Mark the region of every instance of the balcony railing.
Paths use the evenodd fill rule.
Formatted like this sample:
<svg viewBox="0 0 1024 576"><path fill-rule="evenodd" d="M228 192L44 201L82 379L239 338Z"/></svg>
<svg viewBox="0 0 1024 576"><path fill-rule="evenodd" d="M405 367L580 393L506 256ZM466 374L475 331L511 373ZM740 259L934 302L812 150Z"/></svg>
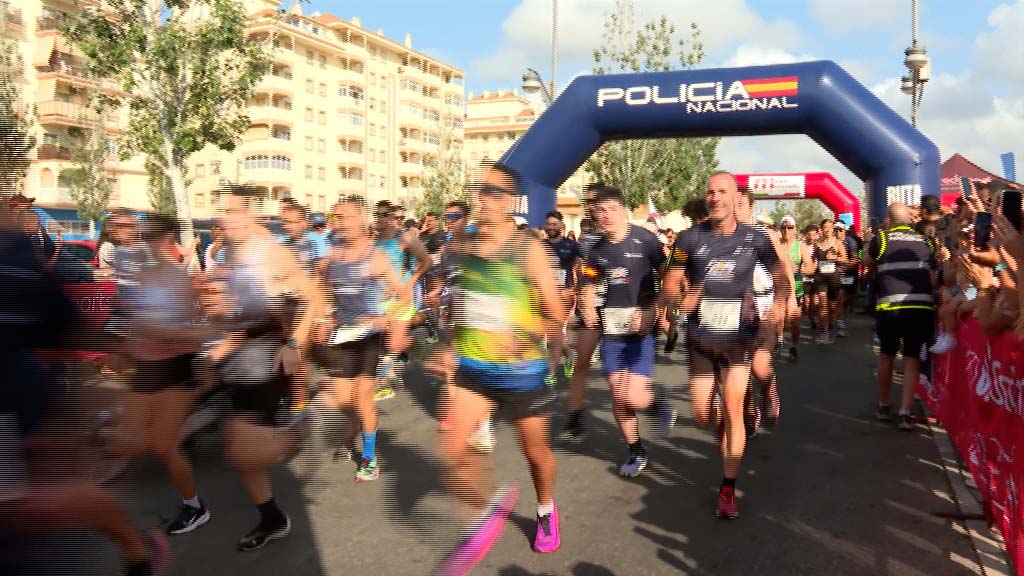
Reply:
<svg viewBox="0 0 1024 576"><path fill-rule="evenodd" d="M94 123L100 121L100 116L96 111L89 107L79 103L54 100L39 102L36 105L36 114L41 119L48 117L55 117L85 123ZM119 114L116 111L112 112L108 112L103 115L103 122L111 124L116 124L119 119Z"/></svg>
<svg viewBox="0 0 1024 576"><path fill-rule="evenodd" d="M72 160L72 150L66 147L52 144L42 144L37 149L37 158L40 160Z"/></svg>

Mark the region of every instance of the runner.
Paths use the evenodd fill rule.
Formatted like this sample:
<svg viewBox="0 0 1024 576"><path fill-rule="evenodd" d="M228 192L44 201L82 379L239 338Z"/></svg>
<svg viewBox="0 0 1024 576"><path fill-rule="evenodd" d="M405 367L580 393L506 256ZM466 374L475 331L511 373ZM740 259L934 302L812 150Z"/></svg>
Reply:
<svg viewBox="0 0 1024 576"><path fill-rule="evenodd" d="M322 325L319 338L324 345L318 349L319 361L331 379L334 406L348 414L352 423L359 423L362 440L362 448L355 477L357 482L368 482L379 478L379 466L375 448L378 425L378 418L373 395L378 366L386 344L393 349L404 344L405 324L383 310L383 293L399 293L399 302L408 303L401 281L383 253L374 247L367 225L365 202L361 196L352 195L342 199L332 208L331 223L336 242L326 257L325 281L333 296L334 314L332 319L318 322ZM345 443L351 454L356 431L354 427Z"/></svg>
<svg viewBox="0 0 1024 576"><path fill-rule="evenodd" d="M583 408L586 392L587 379L594 354L600 340L600 330L596 327L588 327L583 321L580 308L577 304L576 311L579 321L576 328L576 339L573 354L575 359L573 372L569 382L569 414L560 436L568 440L580 440L586 431L583 415ZM579 253L578 268L574 271L578 278L581 271L579 267L587 257L591 249L603 236L592 216L592 204L596 185L590 185L584 190L582 201L585 219L581 221L581 237L578 245ZM602 305L603 288L599 284L596 305Z"/></svg>
<svg viewBox="0 0 1024 576"><path fill-rule="evenodd" d="M805 300L805 277L813 275L814 264L809 245L801 241L796 231L797 222L793 216L787 214L780 222L780 248L786 255L786 262L794 280L794 296L787 301L786 322L790 331L791 345L789 349L790 359L795 362L799 360L798 347L801 334L801 305Z"/></svg>
<svg viewBox="0 0 1024 576"><path fill-rule="evenodd" d="M860 245L854 234L848 230L848 226L843 221L837 221L834 226L837 241L845 248L846 259L840 267L842 275L841 279L842 289L840 293L837 326L837 335L844 338L847 333L846 316L851 313L857 296L857 280L860 261L858 255L860 251Z"/></svg>
<svg viewBox="0 0 1024 576"><path fill-rule="evenodd" d="M628 223L628 213L622 192L615 188L601 187L596 190L592 201L594 218L604 232L604 236L590 249L581 269L581 314L587 327L600 327L602 340L601 347L602 371L607 378L612 395L613 415L628 446L628 459L619 469L620 476L636 478L647 465L648 456L640 438L636 411L652 409L658 420L657 436L666 437L675 421L676 413L661 392L653 393L651 385L655 361L653 328L657 317L657 278L666 260L657 237L643 228ZM602 302L598 303L597 284L603 285L606 292Z"/></svg>
<svg viewBox="0 0 1024 576"><path fill-rule="evenodd" d="M448 489L471 512L462 541L440 567L440 575L468 574L496 542L518 497L518 486L509 483L495 490L490 474L494 464L484 465L480 457L468 454L467 440L483 416L497 408L505 408L517 429L522 451L529 463L537 498L537 521L533 550L543 553L553 552L560 547L559 512L553 499L556 462L548 444L549 410L555 394L543 381L550 364L540 344L546 334L560 325L563 311L547 256L539 241L515 229L511 215L521 190L517 174L503 164L493 164L484 170L479 194L479 233L453 241L449 248L461 262L453 299L453 328L450 344L436 354L432 363L435 370L455 379L451 408L453 429L440 433L440 447Z"/></svg>
<svg viewBox="0 0 1024 576"><path fill-rule="evenodd" d="M803 240L807 247L810 254L810 262L807 264L810 272L803 274L804 296L801 306L803 313L808 319L812 332L817 329L818 306L817 305L817 293L815 281L817 269L817 262L815 259L816 252L815 247L820 237L820 230L816 224L809 224L805 227Z"/></svg>
<svg viewBox="0 0 1024 576"><path fill-rule="evenodd" d="M778 286L787 286L785 267L765 234L739 222L735 211L740 197L734 176L727 172L717 172L709 178L706 197L710 217L708 221L680 233L673 251L664 285L662 301L671 306L678 301L680 288L685 280L688 287L680 309L687 317L691 396L694 416L699 425L711 424L711 407L716 375L722 384L725 424L722 446L724 475L719 493L717 515L729 518L739 517L735 493L735 485L746 443L744 424L744 400L750 377L750 360L760 323L753 295L753 274L758 261L764 265ZM780 316L785 306L785 291L779 290L765 320L770 323Z"/></svg>
<svg viewBox="0 0 1024 576"><path fill-rule="evenodd" d="M557 259L557 264L555 268L556 278L566 315L562 330L553 336L549 345L555 363L564 362L564 372L567 378L573 375L575 363L567 341L565 324L568 320L575 303L574 292L576 284L575 272L579 258L579 247L576 242L565 237L565 229L563 215L557 211L551 211L546 214L545 230L547 247ZM549 376L551 385L555 384L555 376L552 372Z"/></svg>
<svg viewBox="0 0 1024 576"><path fill-rule="evenodd" d="M225 456L241 477L243 488L260 513L260 523L238 542L239 551L255 550L290 533L291 521L278 507L273 497L268 468L281 463L296 446L297 438L287 426L293 420L290 411L290 382L299 362L299 351L307 347L314 318L321 317L324 307L322 293L294 256L259 225L248 208L249 197L231 193L223 223L228 246L226 260L207 281L202 299L207 315L225 335L204 354L204 373L215 373L219 380L230 387L233 412L225 425ZM287 319L289 309L296 311L296 318L289 330Z"/></svg>
<svg viewBox="0 0 1024 576"><path fill-rule="evenodd" d="M836 322L838 317L840 303L839 299L842 288L840 267L846 264L846 258L845 247L835 237L832 220L827 219L822 221L820 228L821 236L814 247L816 260L818 265L815 283L817 298L819 332L815 341L820 344L829 344L834 342Z"/></svg>
<svg viewBox="0 0 1024 576"><path fill-rule="evenodd" d="M440 226L440 219L437 213L429 212L424 215L418 238L430 256L432 267L422 280L424 294L437 291L444 285L444 280L439 271L439 267L448 235ZM439 322L439 310L436 299L432 304L424 298L423 317L428 333L428 341L432 343L436 342Z"/></svg>
<svg viewBox="0 0 1024 576"><path fill-rule="evenodd" d="M311 274L315 271L317 261L325 255L327 247L322 236L311 231L307 209L289 198L281 202L280 221L285 234L277 236L277 241L291 249L306 271Z"/></svg>

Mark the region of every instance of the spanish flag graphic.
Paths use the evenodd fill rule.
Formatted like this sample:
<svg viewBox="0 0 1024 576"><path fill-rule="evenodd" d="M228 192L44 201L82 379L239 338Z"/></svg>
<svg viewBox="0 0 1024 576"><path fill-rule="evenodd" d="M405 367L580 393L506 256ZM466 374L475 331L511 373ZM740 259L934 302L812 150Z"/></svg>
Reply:
<svg viewBox="0 0 1024 576"><path fill-rule="evenodd" d="M744 80L741 81L744 87L752 99L759 98L789 96L796 96L798 93L798 77L794 76L788 77L764 78Z"/></svg>

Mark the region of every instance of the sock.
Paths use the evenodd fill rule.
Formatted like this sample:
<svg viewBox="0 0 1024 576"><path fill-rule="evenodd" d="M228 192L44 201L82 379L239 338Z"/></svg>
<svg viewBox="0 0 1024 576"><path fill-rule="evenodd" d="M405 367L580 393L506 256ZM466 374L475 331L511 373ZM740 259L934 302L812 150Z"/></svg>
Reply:
<svg viewBox="0 0 1024 576"><path fill-rule="evenodd" d="M721 486L724 487L735 488L736 479L735 478L731 478L723 477L722 483Z"/></svg>
<svg viewBox="0 0 1024 576"><path fill-rule="evenodd" d="M554 505L553 500L551 502L545 505L537 504L537 513L538 517L546 516L552 514L554 510Z"/></svg>
<svg viewBox="0 0 1024 576"><path fill-rule="evenodd" d="M195 509L201 509L202 505L200 501L197 492L194 497L190 499L183 499L182 502L186 505Z"/></svg>
<svg viewBox="0 0 1024 576"><path fill-rule="evenodd" d="M910 415L910 411L901 409L900 411L899 409L899 415L901 416Z"/></svg>
<svg viewBox="0 0 1024 576"><path fill-rule="evenodd" d="M638 440L637 442L629 444L629 450L631 456L646 456L646 451L642 444L642 440Z"/></svg>
<svg viewBox="0 0 1024 576"><path fill-rule="evenodd" d="M363 458L367 458L371 460L375 460L375 446L377 431L361 433L363 446L362 455Z"/></svg>
<svg viewBox="0 0 1024 576"><path fill-rule="evenodd" d="M257 506L261 516L260 526L264 528L275 528L284 525L286 522L284 514L277 506L273 497Z"/></svg>

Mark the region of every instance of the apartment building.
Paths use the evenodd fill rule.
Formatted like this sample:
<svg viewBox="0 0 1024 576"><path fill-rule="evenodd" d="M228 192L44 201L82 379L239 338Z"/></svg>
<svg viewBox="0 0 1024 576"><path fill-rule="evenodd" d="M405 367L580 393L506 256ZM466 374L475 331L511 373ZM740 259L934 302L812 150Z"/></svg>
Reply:
<svg viewBox="0 0 1024 576"><path fill-rule="evenodd" d="M327 210L341 196L358 193L372 202L384 199L408 205L423 193L423 182L441 154L458 153L463 141L464 77L463 71L413 49L410 34L400 43L385 37L383 31L363 28L359 19L344 20L329 14L304 14L298 2L275 19L276 0L247 0L251 21L248 30L250 38L265 41L273 50L273 68L256 89L247 111L251 124L240 145L232 152L209 147L191 156L188 162L192 208L195 217L213 216L221 205L219 190L226 181L245 184L261 191L256 207L263 214L276 214L281 200L290 197L315 211Z"/></svg>
<svg viewBox="0 0 1024 576"><path fill-rule="evenodd" d="M36 152L23 186L25 195L36 198L36 204L68 234L84 234L89 232L89 223L79 221L64 175L65 171L73 167L72 151L89 130L102 128L111 136L116 136L127 124L127 115L118 110L99 116L88 107L89 95L98 90L117 90L115 86L89 76L85 71L84 55L58 33L58 25L66 15L78 9L75 0L18 0L6 3L0 23L17 43L24 70L22 97L25 103L35 108ZM146 174L142 160L122 161L118 159L115 146L111 145L105 167L115 183L110 205L146 209L149 203L146 188Z"/></svg>
<svg viewBox="0 0 1024 576"><path fill-rule="evenodd" d="M528 100L519 94L518 90L499 90L494 92L486 91L477 96L470 94L466 101L466 113L463 150L465 163L470 169L470 177L475 176L479 166L488 161L497 161L529 128L539 116ZM589 180L587 173L581 167L559 189L557 206L566 218L567 229L577 230L581 213L579 197Z"/></svg>

